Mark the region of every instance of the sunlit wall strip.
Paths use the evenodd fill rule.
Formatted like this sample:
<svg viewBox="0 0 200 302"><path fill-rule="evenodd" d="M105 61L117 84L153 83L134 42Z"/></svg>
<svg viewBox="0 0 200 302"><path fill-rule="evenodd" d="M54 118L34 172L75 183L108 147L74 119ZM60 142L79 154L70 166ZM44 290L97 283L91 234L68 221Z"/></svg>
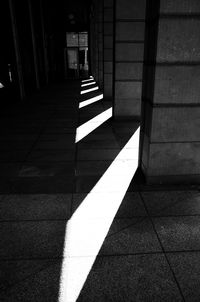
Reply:
<svg viewBox="0 0 200 302"><path fill-rule="evenodd" d="M98 90L99 88L97 85L96 87L85 90L81 91L80 94L84 94L92 91Z"/></svg>
<svg viewBox="0 0 200 302"><path fill-rule="evenodd" d="M77 128L76 133L76 137L75 141L76 143L78 142L93 131L110 118L112 117L112 107L108 109L95 117Z"/></svg>
<svg viewBox="0 0 200 302"><path fill-rule="evenodd" d="M139 130L139 128L131 138L92 190L86 197L68 222L66 228L63 259L61 277L60 281L59 302L75 302L77 299L101 247L117 212L125 195L137 168L138 164ZM132 158L127 160L124 159L127 150L132 149Z"/></svg>
<svg viewBox="0 0 200 302"><path fill-rule="evenodd" d="M80 103L79 104L79 108L83 108L84 107L100 100L103 99L103 94L99 95L95 97L91 98Z"/></svg>

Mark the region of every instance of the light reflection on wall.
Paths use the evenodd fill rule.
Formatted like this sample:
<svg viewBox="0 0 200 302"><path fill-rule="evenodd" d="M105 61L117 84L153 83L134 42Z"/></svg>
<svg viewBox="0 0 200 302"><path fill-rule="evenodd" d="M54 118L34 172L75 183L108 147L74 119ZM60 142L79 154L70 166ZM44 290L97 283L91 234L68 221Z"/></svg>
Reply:
<svg viewBox="0 0 200 302"><path fill-rule="evenodd" d="M59 302L74 302L76 301L90 271L98 253L108 232L114 218L119 208L137 168L138 164L139 132L139 128L133 135L92 190L86 197L68 222L66 228L66 232L64 245L64 249L60 288L59 297Z"/></svg>

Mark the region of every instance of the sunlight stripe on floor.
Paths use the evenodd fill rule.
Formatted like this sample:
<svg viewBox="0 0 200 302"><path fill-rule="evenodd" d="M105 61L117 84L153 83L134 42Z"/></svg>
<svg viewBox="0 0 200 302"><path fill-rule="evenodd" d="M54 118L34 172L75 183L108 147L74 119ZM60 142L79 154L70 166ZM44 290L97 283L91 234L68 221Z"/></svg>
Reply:
<svg viewBox="0 0 200 302"><path fill-rule="evenodd" d="M79 108L83 108L84 107L100 100L103 99L103 94L96 96L92 98L86 100L80 103L79 104Z"/></svg>
<svg viewBox="0 0 200 302"><path fill-rule="evenodd" d="M97 86L89 89L83 90L79 93L81 94L85 94L99 89L99 87Z"/></svg>
<svg viewBox="0 0 200 302"><path fill-rule="evenodd" d="M80 85L82 86L80 87L84 87L96 84L96 83L97 82L93 81L92 82Z"/></svg>
<svg viewBox="0 0 200 302"><path fill-rule="evenodd" d="M67 223L66 228L61 276L60 281L59 302L75 302L77 299L102 245L114 218L119 208L134 175L138 165L139 132L139 127L130 139L91 191L86 197ZM126 160L126 154L127 150L132 150L132 158L129 156Z"/></svg>
<svg viewBox="0 0 200 302"><path fill-rule="evenodd" d="M75 140L76 144L78 142L88 135L97 128L105 122L110 118L112 117L112 107L110 107L110 108L98 115L82 125L77 128L76 132L76 136Z"/></svg>

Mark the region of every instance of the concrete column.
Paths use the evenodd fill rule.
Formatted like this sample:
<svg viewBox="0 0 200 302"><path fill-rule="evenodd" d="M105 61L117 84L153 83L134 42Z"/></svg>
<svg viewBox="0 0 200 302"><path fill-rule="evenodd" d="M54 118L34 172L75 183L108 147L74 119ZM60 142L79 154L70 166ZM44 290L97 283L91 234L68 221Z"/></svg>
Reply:
<svg viewBox="0 0 200 302"><path fill-rule="evenodd" d="M104 0L103 9L103 58L104 64L103 68L104 72L103 76L104 80L103 79L104 85L104 99L107 100L112 100L113 98L113 35L114 31L113 20L113 0Z"/></svg>
<svg viewBox="0 0 200 302"><path fill-rule="evenodd" d="M95 20L94 27L95 27L94 31L95 47L95 78L98 83L99 81L99 40L98 33L99 35L98 30L99 32L98 25L98 4L97 0L95 2L95 18L94 22Z"/></svg>
<svg viewBox="0 0 200 302"><path fill-rule="evenodd" d="M115 51L114 86L114 118L134 118L139 119L141 111L141 101L142 81L143 61L144 39L145 17L145 8L146 0L116 0L115 15L115 33L114 37Z"/></svg>
<svg viewBox="0 0 200 302"><path fill-rule="evenodd" d="M92 74L97 82L98 82L99 79L98 78L99 74L98 73L99 67L98 69L99 60L98 58L99 56L98 34L98 4L97 0L93 0L92 7L90 25L90 48L91 54L90 52L91 58L91 68Z"/></svg>
<svg viewBox="0 0 200 302"><path fill-rule="evenodd" d="M99 59L98 65L99 69L98 70L98 77L99 81L98 83L101 89L103 88L103 1L98 1L98 61Z"/></svg>
<svg viewBox="0 0 200 302"><path fill-rule="evenodd" d="M140 164L148 183L200 183L200 74L200 36L199 32L200 24L200 0L161 0L159 1L148 1L147 14L147 22L145 42L145 62L143 92L143 103L142 108L143 114L141 144L140 155Z"/></svg>
<svg viewBox="0 0 200 302"><path fill-rule="evenodd" d="M89 40L90 56L90 62L91 66L90 67L91 73L94 77L95 75L95 70L96 72L95 64L96 60L95 62L95 29L94 25L95 23L94 16L95 18L94 13L94 6L92 5L90 20L90 33Z"/></svg>
<svg viewBox="0 0 200 302"><path fill-rule="evenodd" d="M22 66L21 56L19 44L19 39L17 25L16 21L15 8L13 1L14 0L9 0L9 4L11 20L12 31L13 35L13 39L15 51L16 60L18 79L20 92L20 96L21 100L25 99L26 95L25 92L24 83L24 79L23 75Z"/></svg>
<svg viewBox="0 0 200 302"><path fill-rule="evenodd" d="M39 72L38 65L37 48L35 35L34 22L32 7L32 5L31 0L28 0L29 14L30 20L31 34L33 50L34 65L35 73L36 85L37 89L40 89L40 87Z"/></svg>
<svg viewBox="0 0 200 302"><path fill-rule="evenodd" d="M42 40L43 54L44 60L45 76L45 81L47 85L49 81L49 76L48 72L49 70L48 63L47 48L45 28L44 17L43 5L42 0L40 0L40 12L41 24L42 36Z"/></svg>

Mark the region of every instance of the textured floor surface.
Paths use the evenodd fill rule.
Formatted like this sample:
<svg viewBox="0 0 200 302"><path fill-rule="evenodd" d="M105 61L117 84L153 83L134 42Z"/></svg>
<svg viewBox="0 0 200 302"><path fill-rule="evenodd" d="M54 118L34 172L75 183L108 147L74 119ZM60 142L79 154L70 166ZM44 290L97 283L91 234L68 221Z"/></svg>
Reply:
<svg viewBox="0 0 200 302"><path fill-rule="evenodd" d="M78 110L79 102L95 96L100 92L80 96L80 81L57 85L44 90L33 97L25 104L12 104L12 107L2 110L0 114L0 239L0 302L54 302L58 301L65 234L67 222L80 206L84 199L111 164L138 127L138 123L129 121L114 122L109 120L103 124L75 145L76 128L111 107L111 103L102 100ZM97 302L174 301L200 301L200 191L181 187L146 187L133 180L112 223L77 301ZM105 208L105 216L109 209Z"/></svg>

